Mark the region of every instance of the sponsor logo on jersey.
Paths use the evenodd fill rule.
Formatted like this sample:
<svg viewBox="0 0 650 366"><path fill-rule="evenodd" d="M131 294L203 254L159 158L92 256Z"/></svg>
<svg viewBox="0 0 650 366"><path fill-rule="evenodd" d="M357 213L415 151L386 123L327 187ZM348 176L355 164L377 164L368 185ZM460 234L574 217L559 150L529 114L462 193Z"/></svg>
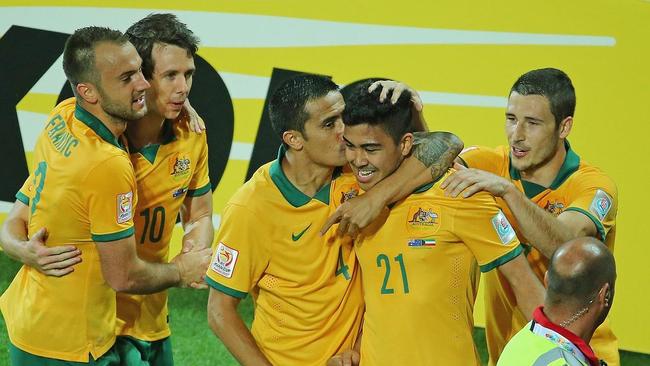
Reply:
<svg viewBox="0 0 650 366"><path fill-rule="evenodd" d="M503 244L507 244L513 240L516 236L515 232L513 228L501 210L493 217L491 221L494 228L500 240Z"/></svg>
<svg viewBox="0 0 650 366"><path fill-rule="evenodd" d="M211 266L212 270L221 275L227 278L231 278L233 274L238 256L238 251L225 245L224 243L220 242L217 247L215 253Z"/></svg>
<svg viewBox="0 0 650 366"><path fill-rule="evenodd" d="M179 153L169 158L170 175L174 177L177 180L182 179L186 177L190 174L191 162L188 154L183 153Z"/></svg>
<svg viewBox="0 0 650 366"><path fill-rule="evenodd" d="M544 209L550 213L555 216L557 216L563 212L565 208L565 206L563 202L557 201L553 201L555 202L548 201L544 207Z"/></svg>
<svg viewBox="0 0 650 366"><path fill-rule="evenodd" d="M116 220L118 224L121 224L128 221L132 219L133 203L133 192L126 192L128 193L117 194L117 215Z"/></svg>
<svg viewBox="0 0 650 366"><path fill-rule="evenodd" d="M297 241L301 238L306 231L310 228L312 224L310 222L310 224L297 234L293 233L292 234L292 241L296 242Z"/></svg>
<svg viewBox="0 0 650 366"><path fill-rule="evenodd" d="M183 187L176 190L172 193L172 197L175 198L181 197L182 196L188 191L188 187Z"/></svg>
<svg viewBox="0 0 650 366"><path fill-rule="evenodd" d="M600 221L603 221L609 212L612 206L612 199L607 193L602 190L598 189L590 206L590 211L598 217Z"/></svg>
<svg viewBox="0 0 650 366"><path fill-rule="evenodd" d="M431 247L436 245L436 240L431 238L429 239L410 239L408 242L408 246L411 247Z"/></svg>

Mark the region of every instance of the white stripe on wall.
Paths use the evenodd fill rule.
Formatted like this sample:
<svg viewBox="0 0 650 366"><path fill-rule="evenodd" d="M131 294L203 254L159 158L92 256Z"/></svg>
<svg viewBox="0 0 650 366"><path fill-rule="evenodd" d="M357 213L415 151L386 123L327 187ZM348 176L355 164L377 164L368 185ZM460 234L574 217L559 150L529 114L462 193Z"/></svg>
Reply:
<svg viewBox="0 0 650 366"><path fill-rule="evenodd" d="M173 11L183 21L201 38L203 46L216 47L262 48L267 47L298 47L354 45L405 44L473 44L518 45L603 46L609 47L616 45L616 38L609 36L545 34L510 32L476 31L411 27L314 20L272 16L210 12L182 11ZM69 33L78 28L91 25L104 25L124 30L136 21L153 12L169 12L169 10L114 8L68 7L2 7L3 16L0 22L0 31L5 32L12 24Z"/></svg>

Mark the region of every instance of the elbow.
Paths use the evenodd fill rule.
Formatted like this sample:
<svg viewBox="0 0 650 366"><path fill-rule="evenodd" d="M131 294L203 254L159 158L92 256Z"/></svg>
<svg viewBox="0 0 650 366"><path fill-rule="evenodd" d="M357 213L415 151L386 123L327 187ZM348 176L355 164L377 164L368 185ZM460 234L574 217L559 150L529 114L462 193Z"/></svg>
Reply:
<svg viewBox="0 0 650 366"><path fill-rule="evenodd" d="M450 147L450 150L453 151L454 155L455 156L459 155L462 150L463 150L464 146L464 144L462 140L456 135L452 133L446 132L448 140L448 143Z"/></svg>
<svg viewBox="0 0 650 366"><path fill-rule="evenodd" d="M221 329L222 323L214 313L213 315L213 308L212 310L210 306L208 306L207 313L208 322L209 326L213 332L217 335L219 334L219 330Z"/></svg>
<svg viewBox="0 0 650 366"><path fill-rule="evenodd" d="M106 275L105 279L107 283L114 291L119 292L125 292L127 293L132 291L137 285L135 281L130 277L126 271L118 274L107 276Z"/></svg>
<svg viewBox="0 0 650 366"><path fill-rule="evenodd" d="M228 331L228 327L232 325L232 316L237 317L236 304L227 303L223 300L226 295L216 294L214 289L210 289L210 294L207 306L207 318L209 326L215 335L220 338Z"/></svg>
<svg viewBox="0 0 650 366"><path fill-rule="evenodd" d="M208 306L207 313L208 323L210 327L213 332L217 337L221 338L226 329L227 322L226 322L224 314L221 310L209 305Z"/></svg>
<svg viewBox="0 0 650 366"><path fill-rule="evenodd" d="M133 286L133 284L127 279L122 278L118 278L116 279L107 279L107 281L106 281L111 288L116 292L128 292Z"/></svg>

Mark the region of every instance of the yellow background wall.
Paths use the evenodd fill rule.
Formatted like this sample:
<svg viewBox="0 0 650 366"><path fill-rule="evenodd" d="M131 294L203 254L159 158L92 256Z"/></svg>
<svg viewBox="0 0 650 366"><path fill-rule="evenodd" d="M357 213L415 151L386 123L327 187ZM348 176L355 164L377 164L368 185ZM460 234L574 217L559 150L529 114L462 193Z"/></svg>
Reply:
<svg viewBox="0 0 650 366"><path fill-rule="evenodd" d="M227 199L243 182L261 114L269 78L274 67L331 75L340 85L371 76L383 76L407 82L423 94L426 116L432 129L454 131L467 144L496 145L506 143L503 130L505 98L510 86L519 75L531 69L550 66L562 69L570 75L576 88L578 99L574 128L569 140L581 157L600 167L614 178L619 188L618 236L615 253L619 272L615 305L611 315L622 349L650 353L650 301L648 241L650 229L644 218L650 208L650 199L644 194L648 179L645 159L650 157L648 138L650 107L650 2L638 0L614 1L586 0L533 2L510 0L478 1L457 0L451 1L373 1L333 0L325 2L276 0L244 1L58 1L0 0L0 36L13 24L70 33L76 28L88 25L106 25L124 30L135 21L154 10L174 12L205 41L199 52L224 78L232 96L235 115L234 143L239 154L232 154L223 177L214 194L215 214L219 213ZM34 139L58 95L58 89L36 88L17 105L24 140ZM44 114L41 122L23 122L24 115L34 115ZM58 63L51 69L61 86L64 80ZM6 216L10 203L4 202L0 208L0 222ZM477 323L482 325L482 303L477 301Z"/></svg>

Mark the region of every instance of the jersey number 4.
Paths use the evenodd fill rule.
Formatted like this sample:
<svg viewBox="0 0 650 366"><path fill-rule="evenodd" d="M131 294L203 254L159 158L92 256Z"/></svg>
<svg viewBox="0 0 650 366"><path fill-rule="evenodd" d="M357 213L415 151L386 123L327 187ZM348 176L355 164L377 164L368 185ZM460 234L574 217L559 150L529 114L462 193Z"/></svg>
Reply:
<svg viewBox="0 0 650 366"><path fill-rule="evenodd" d="M344 247L340 247L339 250L337 268L335 274L336 276L341 275L343 275L346 280L350 280L351 277L349 271L349 266L345 263L342 252Z"/></svg>

